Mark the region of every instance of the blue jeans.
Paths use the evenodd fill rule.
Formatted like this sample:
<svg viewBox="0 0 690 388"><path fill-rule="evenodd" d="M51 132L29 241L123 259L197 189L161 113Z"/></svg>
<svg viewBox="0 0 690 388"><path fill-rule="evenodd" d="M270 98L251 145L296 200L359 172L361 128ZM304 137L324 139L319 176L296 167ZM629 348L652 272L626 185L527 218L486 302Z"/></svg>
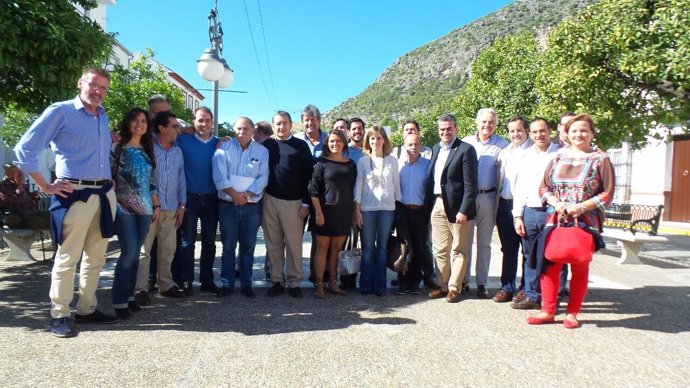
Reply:
<svg viewBox="0 0 690 388"><path fill-rule="evenodd" d="M501 244L501 249L503 254L501 278L501 289L509 293L513 293L516 289L516 277L518 265L518 258L522 239L515 231L512 212L513 201L499 198L499 203L496 220L496 225ZM523 254L523 262L525 257Z"/></svg>
<svg viewBox="0 0 690 388"><path fill-rule="evenodd" d="M121 252L116 264L112 289L113 308L127 308L128 302L133 299L136 283L140 252L151 223L151 215L132 215L123 213L118 209L116 213L115 225Z"/></svg>
<svg viewBox="0 0 690 388"><path fill-rule="evenodd" d="M526 235L523 239L523 249L524 257L529 260L533 246L540 232L544 229L546 220L546 212L535 210L526 206L523 215ZM540 276L539 269L543 268L543 263L536 263L536 268L531 268L530 266L523 263L523 269L524 291L530 300L537 302L541 302ZM568 274L568 266L563 264L560 276L559 296L563 296Z"/></svg>
<svg viewBox="0 0 690 388"><path fill-rule="evenodd" d="M254 258L254 254L258 231L261 221L260 205L256 204L249 204L242 206L236 206L231 202L219 200L219 216L221 236L223 246L220 278L223 286L233 288L235 283L236 248L239 241L240 276L241 288L251 287Z"/></svg>
<svg viewBox="0 0 690 388"><path fill-rule="evenodd" d="M173 279L179 286L184 282L192 284L194 280L194 254L197 232L197 224L200 219L201 227L201 248L199 280L201 284L214 283L213 265L215 257L215 241L218 222L218 201L217 194L200 194L188 193L185 213L178 246L172 266L173 272Z"/></svg>
<svg viewBox="0 0 690 388"><path fill-rule="evenodd" d="M396 212L392 211L362 211L362 218L363 222L361 235L362 241L362 255L360 285L360 292L367 293L383 294L387 287L386 281L387 259L387 245Z"/></svg>

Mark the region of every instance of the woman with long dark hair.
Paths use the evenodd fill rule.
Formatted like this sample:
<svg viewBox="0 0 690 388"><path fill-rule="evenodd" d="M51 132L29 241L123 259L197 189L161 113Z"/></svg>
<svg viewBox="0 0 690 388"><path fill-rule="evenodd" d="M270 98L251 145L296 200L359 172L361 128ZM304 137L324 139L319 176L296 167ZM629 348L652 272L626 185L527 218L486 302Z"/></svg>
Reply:
<svg viewBox="0 0 690 388"><path fill-rule="evenodd" d="M326 267L328 264L329 276L329 291L337 295L343 295L347 293L340 289L337 283L338 252L341 250L352 227L352 216L354 209L354 201L353 194L356 176L356 165L348 156L347 137L339 130L333 129L328 134L324 141L323 153L317 160L309 187L309 192L315 212L315 223L314 230L316 237L316 252L314 260L315 276L315 297L319 299L325 299L323 280Z"/></svg>
<svg viewBox="0 0 690 388"><path fill-rule="evenodd" d="M153 147L152 130L147 111L136 108L126 113L118 128L120 141L113 146L111 157L117 202L115 225L121 252L116 265L112 289L113 307L117 316L121 319L128 319L132 312L141 308L134 300L134 296L140 251L150 226L151 221L157 219L160 209L154 178L155 162Z"/></svg>

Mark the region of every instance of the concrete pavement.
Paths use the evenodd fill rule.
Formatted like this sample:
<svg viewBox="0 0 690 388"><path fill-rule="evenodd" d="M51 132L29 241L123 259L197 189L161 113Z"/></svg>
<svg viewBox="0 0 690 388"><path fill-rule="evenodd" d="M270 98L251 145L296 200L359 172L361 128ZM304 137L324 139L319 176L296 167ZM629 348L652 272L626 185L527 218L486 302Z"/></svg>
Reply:
<svg viewBox="0 0 690 388"><path fill-rule="evenodd" d="M154 296L153 305L134 315L133 319L113 325L78 325L79 336L69 339L57 339L48 334L50 269L52 262L0 263L0 382L7 386L206 386L507 386L686 386L690 376L690 268L647 259L643 265L618 266L614 256L597 253L591 266L590 288L581 316L582 328L568 331L560 323L538 327L526 325L525 318L534 312L513 310L508 305L477 299L472 292L456 305L420 296L361 296L354 291L345 297L330 296L324 301L314 299L312 289L305 290L305 298L297 300L286 296L267 298L263 270L263 246L260 241L254 271L258 299L247 299L236 293L224 299L202 293L179 301ZM110 259L103 273L98 294L102 310L111 312L109 289L114 261ZM492 293L498 289L500 273L500 245L495 235L489 286ZM305 242L304 256L308 256L309 242Z"/></svg>

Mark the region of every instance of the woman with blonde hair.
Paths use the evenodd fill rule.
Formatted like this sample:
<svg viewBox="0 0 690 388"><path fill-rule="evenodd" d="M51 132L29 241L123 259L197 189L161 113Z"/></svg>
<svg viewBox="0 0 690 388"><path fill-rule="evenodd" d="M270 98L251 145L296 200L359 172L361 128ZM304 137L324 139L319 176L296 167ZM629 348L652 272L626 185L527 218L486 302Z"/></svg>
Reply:
<svg viewBox="0 0 690 388"><path fill-rule="evenodd" d="M362 229L362 258L360 282L360 291L362 295L374 294L378 296L384 296L386 288L387 250L388 240L394 219L396 201L400 201L399 172L397 159L391 155L392 147L385 130L377 126L372 126L366 133L363 147L365 155L357 161L357 177L355 187L355 215L356 225Z"/></svg>

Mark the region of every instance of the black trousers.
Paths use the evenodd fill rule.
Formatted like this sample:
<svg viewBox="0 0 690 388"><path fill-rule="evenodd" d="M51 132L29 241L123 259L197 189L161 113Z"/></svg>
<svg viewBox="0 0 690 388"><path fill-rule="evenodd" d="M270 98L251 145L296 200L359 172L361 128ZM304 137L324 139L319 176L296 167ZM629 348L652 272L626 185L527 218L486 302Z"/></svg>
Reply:
<svg viewBox="0 0 690 388"><path fill-rule="evenodd" d="M418 288L423 276L430 276L433 271L433 263L430 244L429 243L429 217L422 207L410 207L399 204L396 213L395 225L398 237L406 242L411 253L411 262L408 269L408 272L400 277L400 288L413 289Z"/></svg>

